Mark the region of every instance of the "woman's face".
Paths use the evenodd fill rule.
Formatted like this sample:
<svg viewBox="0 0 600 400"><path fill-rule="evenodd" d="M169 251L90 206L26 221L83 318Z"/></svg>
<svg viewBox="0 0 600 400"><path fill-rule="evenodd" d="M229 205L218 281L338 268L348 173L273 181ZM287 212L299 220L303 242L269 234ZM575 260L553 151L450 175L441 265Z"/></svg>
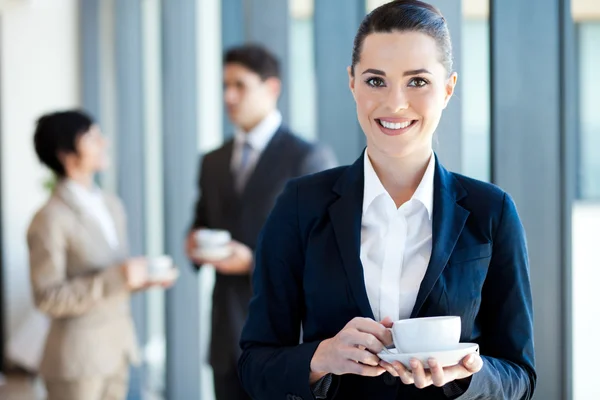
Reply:
<svg viewBox="0 0 600 400"><path fill-rule="evenodd" d="M442 113L453 93L457 77L455 73L448 77L448 73L440 60L440 52L434 39L424 33L416 32L394 32L390 33L372 33L365 38L359 62L355 65L353 77L349 67L350 88L356 101L358 120L366 136L369 152L396 158L407 157L417 152L425 154L431 153L432 137L437 127Z"/></svg>
<svg viewBox="0 0 600 400"><path fill-rule="evenodd" d="M109 164L107 151L108 145L107 139L103 135L100 129L97 125L92 125L88 131L77 138L76 146L76 152L68 154L65 159L65 166L69 170L76 171L87 174L93 174L105 170Z"/></svg>

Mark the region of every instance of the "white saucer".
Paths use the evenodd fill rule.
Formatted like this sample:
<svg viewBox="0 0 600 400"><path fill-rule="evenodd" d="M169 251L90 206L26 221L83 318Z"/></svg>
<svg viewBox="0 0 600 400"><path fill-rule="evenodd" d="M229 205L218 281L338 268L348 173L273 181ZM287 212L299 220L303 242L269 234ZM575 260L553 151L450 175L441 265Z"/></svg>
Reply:
<svg viewBox="0 0 600 400"><path fill-rule="evenodd" d="M208 262L213 261L220 261L227 258L231 256L233 250L228 246L221 246L219 247L198 249L194 254L199 258L205 260Z"/></svg>
<svg viewBox="0 0 600 400"><path fill-rule="evenodd" d="M418 353L399 353L396 348L385 350L377 354L380 359L389 363L397 361L410 369L410 360L414 358L420 360L427 370L429 367L427 361L428 359L432 358L436 359L441 367L447 367L459 364L463 358L472 353L479 353L479 345L475 343L460 343L454 348L449 350Z"/></svg>

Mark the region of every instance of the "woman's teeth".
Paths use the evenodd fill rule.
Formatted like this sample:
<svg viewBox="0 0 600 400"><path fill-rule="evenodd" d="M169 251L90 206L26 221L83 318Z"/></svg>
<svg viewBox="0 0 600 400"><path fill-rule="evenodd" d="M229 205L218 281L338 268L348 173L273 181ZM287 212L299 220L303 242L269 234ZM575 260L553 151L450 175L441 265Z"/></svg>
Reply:
<svg viewBox="0 0 600 400"><path fill-rule="evenodd" d="M410 121L399 123L393 123L381 120L379 120L380 124L384 127L388 129L397 130L406 128L412 124L412 121Z"/></svg>

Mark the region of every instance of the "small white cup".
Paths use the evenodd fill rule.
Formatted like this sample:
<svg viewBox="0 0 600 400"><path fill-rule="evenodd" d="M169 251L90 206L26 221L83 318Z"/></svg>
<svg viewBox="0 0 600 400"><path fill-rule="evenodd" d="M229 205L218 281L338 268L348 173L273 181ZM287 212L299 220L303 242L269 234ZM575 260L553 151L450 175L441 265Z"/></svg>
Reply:
<svg viewBox="0 0 600 400"><path fill-rule="evenodd" d="M166 274L172 269L174 265L173 260L170 256L166 255L160 255L162 256L150 257L148 259L148 274L153 278L164 276Z"/></svg>
<svg viewBox="0 0 600 400"><path fill-rule="evenodd" d="M450 350L456 347L459 343L461 332L461 319L457 316L443 316L441 317L434 317L418 318L395 321L392 328L392 334L395 347L401 353L415 353Z"/></svg>
<svg viewBox="0 0 600 400"><path fill-rule="evenodd" d="M231 249L229 245L232 239L230 232L223 230L201 229L194 232L194 237L196 245L196 252L199 257L209 261L216 261L224 259L231 255Z"/></svg>
<svg viewBox="0 0 600 400"><path fill-rule="evenodd" d="M231 240L231 235L227 230L199 229L194 234L195 241L197 247L205 249L225 246L229 244Z"/></svg>

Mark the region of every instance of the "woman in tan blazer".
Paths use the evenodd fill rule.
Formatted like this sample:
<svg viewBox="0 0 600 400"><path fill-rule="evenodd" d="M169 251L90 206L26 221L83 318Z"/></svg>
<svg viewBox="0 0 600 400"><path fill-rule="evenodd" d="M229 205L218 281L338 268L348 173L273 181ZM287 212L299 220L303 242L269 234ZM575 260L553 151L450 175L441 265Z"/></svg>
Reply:
<svg viewBox="0 0 600 400"><path fill-rule="evenodd" d="M31 282L36 306L52 318L40 369L50 400L123 400L127 393L129 364L138 362L138 353L129 301L131 292L149 287L147 276L147 261L143 258L128 258L127 251L125 213L118 199L101 191L94 183L94 175L107 167L108 163L105 139L90 117L79 111L69 111L45 115L38 120L34 138L35 150L40 160L57 175L57 184L50 198L36 214L31 222L27 236L29 249Z"/></svg>

